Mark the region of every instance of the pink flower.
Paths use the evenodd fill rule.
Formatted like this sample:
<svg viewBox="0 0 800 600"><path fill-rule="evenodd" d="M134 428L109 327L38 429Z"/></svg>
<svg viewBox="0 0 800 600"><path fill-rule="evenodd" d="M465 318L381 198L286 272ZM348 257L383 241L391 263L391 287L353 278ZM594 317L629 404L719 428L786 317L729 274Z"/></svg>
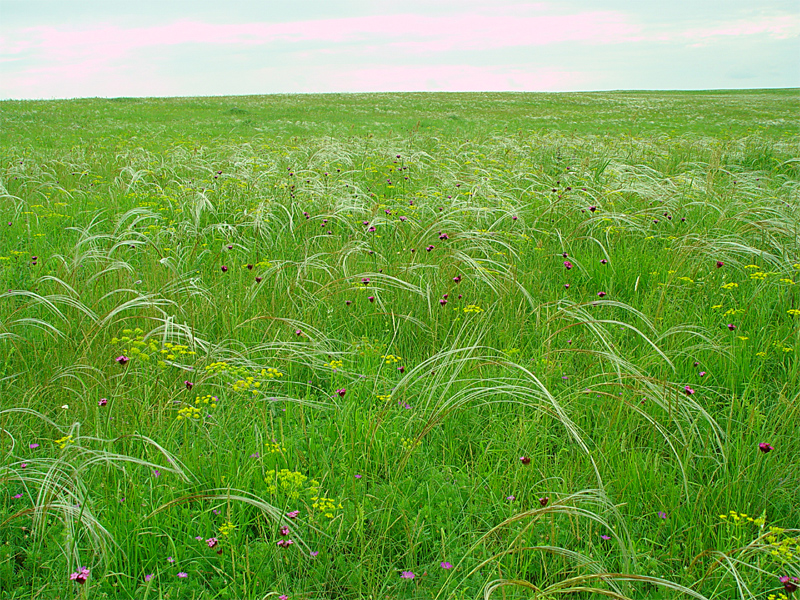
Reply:
<svg viewBox="0 0 800 600"><path fill-rule="evenodd" d="M415 578L415 574L413 572L409 571L402 571L400 577L404 579L407 579L412 580Z"/></svg>
<svg viewBox="0 0 800 600"><path fill-rule="evenodd" d="M220 267L223 273L224 273L228 271L228 267L224 265Z"/></svg>
<svg viewBox="0 0 800 600"><path fill-rule="evenodd" d="M758 444L759 450L763 453L767 453L773 450L774 449L771 445L771 444L764 442L762 442Z"/></svg>
<svg viewBox="0 0 800 600"><path fill-rule="evenodd" d="M336 392L340 397L344 397L346 393L346 389L342 388L341 389L337 389Z"/></svg>
<svg viewBox="0 0 800 600"><path fill-rule="evenodd" d="M716 261L716 266L717 268L721 268L724 264L724 262L720 261Z"/></svg>
<svg viewBox="0 0 800 600"><path fill-rule="evenodd" d="M123 355L120 355L122 356L119 356L115 359L121 366L125 366L128 361L129 363L129 358Z"/></svg>
<svg viewBox="0 0 800 600"><path fill-rule="evenodd" d="M82 567L79 571L71 574L70 579L81 585L86 582L90 574L90 570L86 567Z"/></svg>
<svg viewBox="0 0 800 600"><path fill-rule="evenodd" d="M573 266L571 262L569 261L564 261L564 265L567 270L569 270L573 268Z"/></svg>
<svg viewBox="0 0 800 600"><path fill-rule="evenodd" d="M694 394L695 392L696 391L689 386L687 384L684 388L685 393L690 396Z"/></svg>
<svg viewBox="0 0 800 600"><path fill-rule="evenodd" d="M727 326L730 331L732 331L736 329L736 326L733 324L728 324Z"/></svg>
<svg viewBox="0 0 800 600"><path fill-rule="evenodd" d="M450 563L445 561L440 563L440 567L444 569L449 569L453 568L453 565Z"/></svg>
<svg viewBox="0 0 800 600"><path fill-rule="evenodd" d="M187 390L191 390L194 384L190 381L186 380L185 382L184 380L184 384L187 389Z"/></svg>
<svg viewBox="0 0 800 600"><path fill-rule="evenodd" d="M145 582L150 582L153 577L155 575L151 574L146 574L144 578Z"/></svg>
<svg viewBox="0 0 800 600"><path fill-rule="evenodd" d="M299 510L296 510L286 513L286 516L291 519L295 519L299 514Z"/></svg>
<svg viewBox="0 0 800 600"><path fill-rule="evenodd" d="M98 402L98 406L106 406L108 402L109 401L105 398L101 398Z"/></svg>
<svg viewBox="0 0 800 600"><path fill-rule="evenodd" d="M188 574L185 572L179 572L177 575L177 577L182 578L188 578Z"/></svg>
<svg viewBox="0 0 800 600"><path fill-rule="evenodd" d="M542 507L546 507L549 501L549 497L546 496L544 497L539 498L539 502Z"/></svg>
<svg viewBox="0 0 800 600"><path fill-rule="evenodd" d="M523 456L519 458L520 462L524 465L526 465L530 464L531 461L530 457L524 456Z"/></svg>
<svg viewBox="0 0 800 600"><path fill-rule="evenodd" d="M206 542L209 548L213 548L217 546L218 544L218 539L214 537L207 539Z"/></svg>
<svg viewBox="0 0 800 600"><path fill-rule="evenodd" d="M606 296L607 294L608 293L602 291L597 293L598 297L602 298Z"/></svg>
<svg viewBox="0 0 800 600"><path fill-rule="evenodd" d="M288 596L284 594L280 596L279 595L278 600L288 600Z"/></svg>
<svg viewBox="0 0 800 600"><path fill-rule="evenodd" d="M288 526L285 526L285 525L280 528L280 534L283 536L285 536L289 534L289 530Z"/></svg>

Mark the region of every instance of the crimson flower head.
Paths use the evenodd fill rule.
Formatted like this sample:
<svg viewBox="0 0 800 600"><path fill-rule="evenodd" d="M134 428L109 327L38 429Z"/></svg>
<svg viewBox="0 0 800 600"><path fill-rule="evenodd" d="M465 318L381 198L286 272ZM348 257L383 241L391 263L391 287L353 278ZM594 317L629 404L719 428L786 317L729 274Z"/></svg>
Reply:
<svg viewBox="0 0 800 600"><path fill-rule="evenodd" d="M460 275L459 275L455 277L454 276L453 280L456 284L460 283L461 279L462 279Z"/></svg>
<svg viewBox="0 0 800 600"><path fill-rule="evenodd" d="M597 209L597 207L595 206L590 206L589 209L592 213L596 211Z"/></svg>
<svg viewBox="0 0 800 600"><path fill-rule="evenodd" d="M524 456L523 456L519 458L520 462L524 465L526 465L530 464L531 461L530 457Z"/></svg>
<svg viewBox="0 0 800 600"><path fill-rule="evenodd" d="M439 300L440 305L443 306L447 304L447 300L443 298Z"/></svg>
<svg viewBox="0 0 800 600"><path fill-rule="evenodd" d="M374 296L368 296L369 303L370 302L374 302L375 298Z"/></svg>
<svg viewBox="0 0 800 600"><path fill-rule="evenodd" d="M567 252L563 252L562 255L563 258L567 258L568 257L568 253Z"/></svg>
<svg viewBox="0 0 800 600"><path fill-rule="evenodd" d="M295 519L299 514L299 510L295 510L287 513L286 514L287 517L291 519Z"/></svg>
<svg viewBox="0 0 800 600"><path fill-rule="evenodd" d="M685 393L690 396L694 394L695 392L696 391L689 386L687 384L684 388Z"/></svg>
<svg viewBox="0 0 800 600"><path fill-rule="evenodd" d="M608 262L608 260L606 259L601 259L600 262L602 265L606 265Z"/></svg>
<svg viewBox="0 0 800 600"><path fill-rule="evenodd" d="M544 497L539 498L539 502L542 507L548 506L547 505L549 501L549 497L546 496Z"/></svg>
<svg viewBox="0 0 800 600"><path fill-rule="evenodd" d="M298 330L295 330L295 334L298 336L302 336L302 331L300 329L296 329Z"/></svg>
<svg viewBox="0 0 800 600"><path fill-rule="evenodd" d="M90 574L90 570L86 567L82 567L79 571L71 574L70 579L81 585L86 582Z"/></svg>
<svg viewBox="0 0 800 600"><path fill-rule="evenodd" d="M346 389L342 388L341 389L337 389L336 392L340 397L344 397L346 393Z"/></svg>
<svg viewBox="0 0 800 600"><path fill-rule="evenodd" d="M737 327L733 324L728 324L727 326L730 331L734 331L736 328Z"/></svg>
<svg viewBox="0 0 800 600"><path fill-rule="evenodd" d="M285 536L289 534L289 530L288 526L285 526L285 525L280 528L280 534L283 536Z"/></svg>
<svg viewBox="0 0 800 600"><path fill-rule="evenodd" d="M102 398L98 401L98 405L102 407L107 405L108 401L106 398Z"/></svg>
<svg viewBox="0 0 800 600"><path fill-rule="evenodd" d="M723 267L724 266L724 262L720 261L716 261L716 267L719 268Z"/></svg>
<svg viewBox="0 0 800 600"><path fill-rule="evenodd" d="M433 245L429 245L426 247L426 251L430 252L431 251L435 248L434 247Z"/></svg>
<svg viewBox="0 0 800 600"><path fill-rule="evenodd" d="M573 268L573 266L571 262L569 261L564 261L564 265L567 270L569 270Z"/></svg>
<svg viewBox="0 0 800 600"><path fill-rule="evenodd" d="M115 360L122 366L125 366L130 359L124 355L120 355L122 356L118 356Z"/></svg>
<svg viewBox="0 0 800 600"><path fill-rule="evenodd" d="M779 580L783 585L786 592L790 594L798 589L798 583L800 583L800 579L796 577L784 576L780 576Z"/></svg>
<svg viewBox="0 0 800 600"><path fill-rule="evenodd" d="M370 283L370 279L368 278L362 278L361 281L362 284L367 285Z"/></svg>
<svg viewBox="0 0 800 600"><path fill-rule="evenodd" d="M441 240L445 240L449 239L449 236L445 233L443 233L439 235L439 239Z"/></svg>
<svg viewBox="0 0 800 600"><path fill-rule="evenodd" d="M759 450L763 453L767 453L773 450L774 449L772 445L766 442L762 442L758 444L759 448Z"/></svg>
<svg viewBox="0 0 800 600"><path fill-rule="evenodd" d="M187 389L187 390L191 390L194 384L190 381L186 380L184 383Z"/></svg>
<svg viewBox="0 0 800 600"><path fill-rule="evenodd" d="M228 267L224 265L221 268L222 272L226 272L228 271Z"/></svg>
<svg viewBox="0 0 800 600"><path fill-rule="evenodd" d="M260 283L261 282L263 278L259 276L258 276L255 278L257 283Z"/></svg>
<svg viewBox="0 0 800 600"><path fill-rule="evenodd" d="M206 542L209 548L213 548L217 546L218 544L218 539L213 537L208 539L207 538Z"/></svg>
<svg viewBox="0 0 800 600"><path fill-rule="evenodd" d="M248 270L252 270L254 266L253 264L247 264L246 267Z"/></svg>
<svg viewBox="0 0 800 600"><path fill-rule="evenodd" d="M597 293L598 297L602 298L606 296L607 294L608 293L602 291Z"/></svg>

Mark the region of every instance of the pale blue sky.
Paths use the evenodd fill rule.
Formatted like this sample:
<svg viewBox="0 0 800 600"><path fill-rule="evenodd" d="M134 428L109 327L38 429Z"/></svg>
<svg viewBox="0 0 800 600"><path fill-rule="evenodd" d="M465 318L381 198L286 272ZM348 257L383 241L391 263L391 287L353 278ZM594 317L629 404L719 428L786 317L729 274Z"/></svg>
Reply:
<svg viewBox="0 0 800 600"><path fill-rule="evenodd" d="M800 3L796 0L719 0L685 1L569 0L554 2L419 0L385 3L364 0L275 2L150 0L131 2L83 0L0 0L0 98L59 98L97 96L165 96L368 91L566 91L622 89L692 89L800 87Z"/></svg>

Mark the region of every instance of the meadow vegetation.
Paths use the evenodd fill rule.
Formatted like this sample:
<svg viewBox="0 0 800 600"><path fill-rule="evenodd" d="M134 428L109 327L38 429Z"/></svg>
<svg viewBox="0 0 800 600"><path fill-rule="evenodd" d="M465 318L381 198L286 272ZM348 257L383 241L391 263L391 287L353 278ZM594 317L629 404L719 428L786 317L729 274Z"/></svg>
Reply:
<svg viewBox="0 0 800 600"><path fill-rule="evenodd" d="M737 92L542 94L403 94L1 102L0 112L0 599L111 598L437 599L672 598L771 600L790 598L800 575L800 103L796 89Z"/></svg>

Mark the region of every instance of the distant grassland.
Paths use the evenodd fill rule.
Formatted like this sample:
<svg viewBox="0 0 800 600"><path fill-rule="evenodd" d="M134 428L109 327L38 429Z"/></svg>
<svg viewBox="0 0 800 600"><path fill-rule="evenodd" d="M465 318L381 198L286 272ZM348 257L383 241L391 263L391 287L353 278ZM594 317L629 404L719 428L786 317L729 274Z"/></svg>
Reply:
<svg viewBox="0 0 800 600"><path fill-rule="evenodd" d="M0 600L30 598L421 598L690 598L788 599L800 571L800 100L797 90L556 94L382 94L0 102Z"/></svg>

